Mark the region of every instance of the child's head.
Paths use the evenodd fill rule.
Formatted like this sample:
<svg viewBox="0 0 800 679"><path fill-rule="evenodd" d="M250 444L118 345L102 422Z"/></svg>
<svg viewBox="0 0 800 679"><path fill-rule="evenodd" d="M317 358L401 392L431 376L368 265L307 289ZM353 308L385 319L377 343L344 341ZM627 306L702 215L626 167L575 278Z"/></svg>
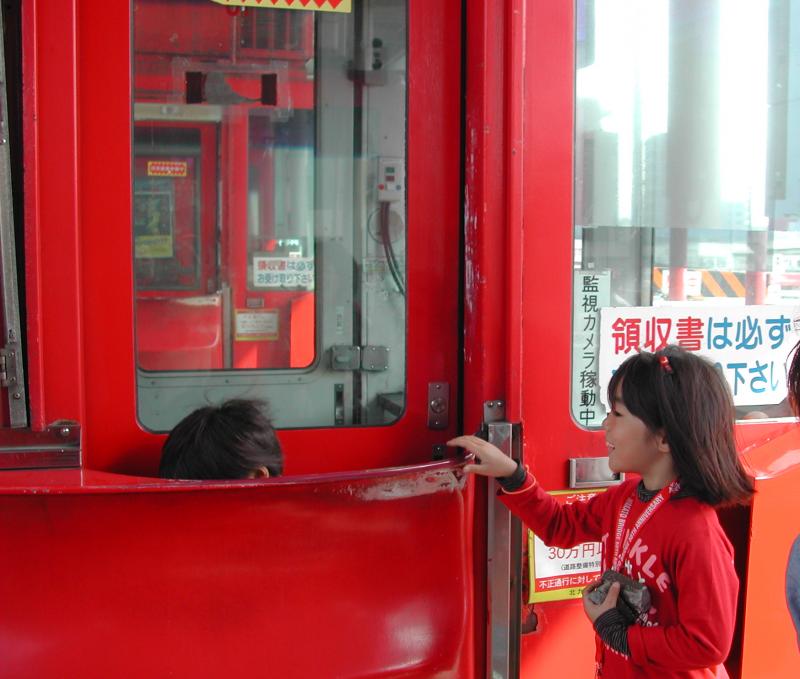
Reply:
<svg viewBox="0 0 800 679"><path fill-rule="evenodd" d="M650 432L663 434L676 472L685 491L712 505L742 502L748 499L753 491L752 481L745 472L737 454L734 437L735 412L728 386L719 370L708 360L676 346L668 346L655 353L641 352L629 358L617 369L608 385L608 403L612 406L619 395L627 410L642 421Z"/></svg>
<svg viewBox="0 0 800 679"><path fill-rule="evenodd" d="M279 476L283 470L283 456L280 444L271 423L266 414L266 404L255 400L233 399L216 406L208 406L195 410L178 423L171 432L163 446L159 474L163 478L192 479L233 479L256 478L264 476Z"/></svg>

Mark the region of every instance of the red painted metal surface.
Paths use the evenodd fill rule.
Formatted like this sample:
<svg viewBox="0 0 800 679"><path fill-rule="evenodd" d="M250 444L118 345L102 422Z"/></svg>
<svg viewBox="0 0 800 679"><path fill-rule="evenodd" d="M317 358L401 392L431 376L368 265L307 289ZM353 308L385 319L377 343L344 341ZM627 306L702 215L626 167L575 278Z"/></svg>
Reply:
<svg viewBox="0 0 800 679"><path fill-rule="evenodd" d="M523 316L525 324L522 349L524 458L546 489L568 488L567 458L585 455L596 456L606 455L602 432L591 433L577 427L570 415L570 378L572 267L572 178L573 92L572 3L538 3L529 4L526 23L525 114L523 175L525 179L524 227L526 235L524 246ZM537 632L522 637L521 677L525 679L542 676L574 677L591 675L594 664L594 635L579 600L536 605Z"/></svg>
<svg viewBox="0 0 800 679"><path fill-rule="evenodd" d="M741 676L747 679L791 678L800 676L800 654L797 647L797 638L789 615L785 597L785 575L791 544L800 532L800 492L800 428L796 425L783 435L766 438L763 444L743 451L743 455L756 477L756 493L752 505L752 521L750 527L742 637L740 642Z"/></svg>
<svg viewBox="0 0 800 679"><path fill-rule="evenodd" d="M505 349L507 321L505 261L508 249L505 224L507 204L505 197L506 185L504 95L506 84L503 73L506 50L505 35L506 13L501 3L490 3L483 0L466 0L466 60L467 66L463 157L465 181L464 192L464 290L463 363L464 385L463 397L464 431L475 432L483 420L483 403L489 399L506 399L507 356ZM485 479L476 479L473 567L476 573L486 573L487 537L486 533L488 485ZM474 632L476 654L475 676L485 676L487 632L485 620L479 620ZM487 601L487 592L485 579L475 577L475 601Z"/></svg>
<svg viewBox="0 0 800 679"><path fill-rule="evenodd" d="M6 558L0 559L0 597L3 601L0 678L212 677L264 676L303 679L311 677L471 677L471 561L469 489L456 463L445 462L404 469L235 483L161 482L94 472L15 472L0 476L0 538Z"/></svg>
<svg viewBox="0 0 800 679"><path fill-rule="evenodd" d="M25 278L28 329L27 342L30 409L32 427L39 430L54 419L84 420L83 334L80 263L81 259L77 185L78 179L76 61L75 31L77 19L74 4L48 4L27 0L23 4L23 126L24 130ZM93 198L102 204L108 199L96 193ZM106 163L111 159L106 153L99 159Z"/></svg>

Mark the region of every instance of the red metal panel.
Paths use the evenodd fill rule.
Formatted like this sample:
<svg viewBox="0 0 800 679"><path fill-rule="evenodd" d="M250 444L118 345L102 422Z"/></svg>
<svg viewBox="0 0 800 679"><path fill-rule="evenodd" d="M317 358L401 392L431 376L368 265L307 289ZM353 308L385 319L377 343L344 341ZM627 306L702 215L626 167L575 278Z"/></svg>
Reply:
<svg viewBox="0 0 800 679"><path fill-rule="evenodd" d="M81 254L78 222L77 171L75 8L73 3L45 4L34 0L23 0L23 106L24 110L25 276L28 333L27 341L29 392L32 428L39 430L55 419L83 420L84 398L82 340L81 280L79 270Z"/></svg>
<svg viewBox="0 0 800 679"><path fill-rule="evenodd" d="M464 537L470 524L469 489L454 463L437 463L414 468L348 475L284 478L260 482L219 483L162 482L96 473L45 472L41 484L37 474L17 472L0 478L0 540L7 558L0 559L0 598L3 602L3 630L0 636L0 678L213 677L379 677L460 678L471 677L471 544Z"/></svg>
<svg viewBox="0 0 800 679"><path fill-rule="evenodd" d="M505 39L506 14L502 3L468 0L466 4L466 97L463 159L465 180L464 199L465 244L464 249L464 404L464 431L476 431L483 419L483 402L489 399L506 399L506 332L507 328L505 259L508 253L506 226L506 186L504 98L506 83L503 75L507 49ZM487 484L485 479L476 479L473 565L476 573L486 573L487 536L486 531ZM487 628L485 617L475 621L475 676L485 676ZM475 601L487 601L485 578L475 578Z"/></svg>
<svg viewBox="0 0 800 679"><path fill-rule="evenodd" d="M800 429L796 425L786 433L776 438L766 439L763 445L745 452L745 456L757 478L756 491L752 505L752 524L750 529L743 631L741 642L741 676L750 679L788 679L800 676L800 654L797 647L797 637L789 615L785 595L785 575L791 544L800 532L800 523L796 520L800 513Z"/></svg>

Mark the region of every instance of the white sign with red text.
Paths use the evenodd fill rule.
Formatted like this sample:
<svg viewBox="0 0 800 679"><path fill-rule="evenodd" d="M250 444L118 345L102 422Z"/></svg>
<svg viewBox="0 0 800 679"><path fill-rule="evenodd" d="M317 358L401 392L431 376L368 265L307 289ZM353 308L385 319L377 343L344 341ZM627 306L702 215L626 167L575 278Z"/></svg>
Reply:
<svg viewBox="0 0 800 679"><path fill-rule="evenodd" d="M584 587L598 578L601 573L601 542L582 543L570 548L549 547L530 530L528 548L530 567L530 583L529 603L579 598ZM586 491L577 490L555 491L550 493L559 504L568 505L578 502L587 502L605 489L594 489Z"/></svg>
<svg viewBox="0 0 800 679"><path fill-rule="evenodd" d="M605 404L608 382L619 365L638 350L654 352L669 344L675 344L704 356L718 365L729 384L736 405L757 405L778 404L787 396L786 375L786 362L799 337L792 323L798 307L791 305L758 305L738 307L722 307L710 305L659 307L609 307L601 309L599 366L600 394Z"/></svg>

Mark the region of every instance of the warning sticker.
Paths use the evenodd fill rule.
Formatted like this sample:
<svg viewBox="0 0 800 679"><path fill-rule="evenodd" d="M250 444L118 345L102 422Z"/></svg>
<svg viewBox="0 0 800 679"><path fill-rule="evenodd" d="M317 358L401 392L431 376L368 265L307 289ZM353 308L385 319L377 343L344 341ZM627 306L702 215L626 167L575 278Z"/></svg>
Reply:
<svg viewBox="0 0 800 679"><path fill-rule="evenodd" d="M237 309L235 313L235 340L240 341L264 341L277 340L279 333L279 318L277 309L262 309L258 310L250 309L243 310Z"/></svg>
<svg viewBox="0 0 800 679"><path fill-rule="evenodd" d="M241 7L287 9L314 11L321 11L347 13L351 13L351 0L210 0L218 4L233 7Z"/></svg>
<svg viewBox="0 0 800 679"><path fill-rule="evenodd" d="M184 161L147 161L147 176L173 177L186 177L188 174L188 162Z"/></svg>
<svg viewBox="0 0 800 679"><path fill-rule="evenodd" d="M584 587L601 576L601 542L582 543L570 548L547 547L532 531L528 531L528 547L531 585L530 590L529 603L579 598ZM578 502L586 502L605 489L594 489L589 491L574 490L550 492L559 504L569 505Z"/></svg>

